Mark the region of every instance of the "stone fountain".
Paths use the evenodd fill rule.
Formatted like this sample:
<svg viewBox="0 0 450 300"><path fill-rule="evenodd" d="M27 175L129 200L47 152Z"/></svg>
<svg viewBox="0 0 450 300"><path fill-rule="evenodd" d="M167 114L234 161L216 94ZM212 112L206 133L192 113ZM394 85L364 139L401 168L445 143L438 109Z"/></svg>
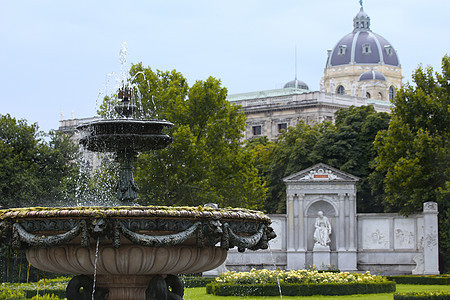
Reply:
<svg viewBox="0 0 450 300"><path fill-rule="evenodd" d="M35 267L47 272L77 274L69 283L66 292L68 299L183 299L183 286L177 275L203 272L217 267L225 261L228 249L237 247L239 251L267 249L269 240L275 237L268 217L260 212L241 209L222 209L207 207L180 207L128 206L136 199L138 187L133 178L132 163L139 152L164 148L171 143L172 138L163 133L163 129L174 125L168 121L133 119L136 106L131 103L132 89L125 86L119 90L120 103L114 107L120 118L99 120L77 127L83 134L80 143L88 150L100 152L115 152L120 165L120 177L117 186L117 197L125 205L116 207L94 207L23 208L0 210L0 241L15 249L26 249L27 260Z"/></svg>

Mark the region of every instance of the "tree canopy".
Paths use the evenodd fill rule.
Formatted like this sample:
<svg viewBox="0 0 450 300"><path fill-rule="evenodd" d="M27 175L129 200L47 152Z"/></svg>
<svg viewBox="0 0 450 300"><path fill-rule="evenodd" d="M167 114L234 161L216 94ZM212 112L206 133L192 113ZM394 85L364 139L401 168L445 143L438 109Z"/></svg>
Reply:
<svg viewBox="0 0 450 300"><path fill-rule="evenodd" d="M383 210L378 197L372 194L369 179L369 175L375 172L373 163L376 153L373 147L373 142L378 131L382 129L387 129L389 122L389 114L376 112L372 106L363 106L339 110L336 114L335 124L327 122L312 126L307 125L302 121L295 126L282 133L276 141L272 143L263 138L249 141L247 146L255 150L258 155L257 164L261 175L267 182L268 192L265 207L268 212L285 211L285 187L281 179L294 173L318 163L322 162L339 169L362 178L358 185L358 212L374 212ZM379 183L382 178L377 176L373 181Z"/></svg>
<svg viewBox="0 0 450 300"><path fill-rule="evenodd" d="M212 77L189 86L186 79L179 73L174 70L169 72L154 71L140 63L132 66L130 73L132 79L131 83L136 89L138 109L141 113L174 122L174 127L168 130L169 135L173 137L173 143L165 149L140 154L136 166L135 178L140 188L139 195L139 204L187 205L200 205L211 202L224 206L255 208L261 208L266 190L253 164L255 159L254 152L242 147L242 133L245 127L245 116L238 106L232 105L227 99L227 89L221 86L220 81ZM106 100L101 110L104 115L107 111L110 99Z"/></svg>
<svg viewBox="0 0 450 300"><path fill-rule="evenodd" d="M392 118L388 129L380 132L377 136L375 143L375 147L378 153L376 165L378 171L385 174L384 181L385 191L384 204L390 209L407 215L422 210L424 202L431 201L437 202L439 206L439 239L442 264L447 264L446 269L450 269L450 260L448 259L450 251L450 152L449 144L450 126L450 57L445 55L442 61L442 74L434 72L431 67L416 69L412 77L415 85L407 84L398 92L393 101Z"/></svg>
<svg viewBox="0 0 450 300"><path fill-rule="evenodd" d="M39 131L37 124L29 124L24 120L18 120L7 114L0 116L0 204L3 208L51 204L62 195L61 183L65 178L71 176L78 171L74 161L77 154L77 148L70 140L68 136L53 131L46 135Z"/></svg>

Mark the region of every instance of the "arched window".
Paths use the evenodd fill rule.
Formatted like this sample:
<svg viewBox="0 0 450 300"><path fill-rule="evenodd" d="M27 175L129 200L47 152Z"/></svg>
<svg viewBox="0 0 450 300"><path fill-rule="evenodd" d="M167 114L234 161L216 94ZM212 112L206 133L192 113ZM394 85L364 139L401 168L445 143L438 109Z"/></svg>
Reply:
<svg viewBox="0 0 450 300"><path fill-rule="evenodd" d="M389 100L392 101L394 99L395 95L395 88L392 86L390 86L389 91Z"/></svg>
<svg viewBox="0 0 450 300"><path fill-rule="evenodd" d="M362 53L367 55L373 52L371 52L371 48L370 44L366 43L367 44L363 44L362 47Z"/></svg>
<svg viewBox="0 0 450 300"><path fill-rule="evenodd" d="M366 98L370 98L369 99L371 98L371 94L368 92L366 92Z"/></svg>
<svg viewBox="0 0 450 300"><path fill-rule="evenodd" d="M380 91L378 94L379 100L383 100L383 95Z"/></svg>
<svg viewBox="0 0 450 300"><path fill-rule="evenodd" d="M345 93L345 88L341 85L339 85L337 89L337 94L344 95Z"/></svg>

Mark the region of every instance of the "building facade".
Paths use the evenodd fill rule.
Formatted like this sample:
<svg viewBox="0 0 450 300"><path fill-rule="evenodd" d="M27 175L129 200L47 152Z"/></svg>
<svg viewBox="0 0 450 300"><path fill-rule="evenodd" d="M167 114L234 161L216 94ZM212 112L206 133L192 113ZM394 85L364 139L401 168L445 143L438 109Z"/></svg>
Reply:
<svg viewBox="0 0 450 300"><path fill-rule="evenodd" d="M353 31L340 39L333 49L329 50L323 77L320 82L320 91L310 91L307 84L297 79L289 82L281 89L268 90L246 93L229 95L228 100L235 104L241 105L247 119L244 139L250 139L265 136L272 140L276 139L280 132L290 126L294 126L301 120L310 125L316 124L324 121L334 121L334 114L337 110L354 106L373 105L378 112L390 112L390 100L395 96L395 91L401 87L402 81L401 67L397 53L393 46L383 37L371 31L370 26L370 19L361 6L360 10L353 20Z"/></svg>

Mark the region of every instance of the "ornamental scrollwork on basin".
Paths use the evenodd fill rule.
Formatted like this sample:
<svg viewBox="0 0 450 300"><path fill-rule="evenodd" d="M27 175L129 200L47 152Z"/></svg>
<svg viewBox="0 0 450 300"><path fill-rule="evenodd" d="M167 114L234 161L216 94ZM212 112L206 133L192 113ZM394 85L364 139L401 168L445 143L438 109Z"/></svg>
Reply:
<svg viewBox="0 0 450 300"><path fill-rule="evenodd" d="M9 243L13 248L18 249L33 247L46 248L71 243L75 238L80 237L82 247L90 247L92 239L103 243L106 238L110 240L114 248L119 248L121 236L136 244L151 247L160 247L175 246L181 244L187 240L193 238L198 247L212 247L219 243L221 248L226 249L237 247L240 252L247 250L268 249L268 241L276 237L272 228L263 223L253 222L221 221L218 217L204 220L172 220L168 219L142 220L95 218L94 219L68 220L57 219L51 220L23 220L12 225L7 219L0 223L0 240ZM160 235L161 232L175 232L171 234ZM42 232L54 232L55 234L46 235ZM151 228L157 228L157 230L148 230Z"/></svg>

